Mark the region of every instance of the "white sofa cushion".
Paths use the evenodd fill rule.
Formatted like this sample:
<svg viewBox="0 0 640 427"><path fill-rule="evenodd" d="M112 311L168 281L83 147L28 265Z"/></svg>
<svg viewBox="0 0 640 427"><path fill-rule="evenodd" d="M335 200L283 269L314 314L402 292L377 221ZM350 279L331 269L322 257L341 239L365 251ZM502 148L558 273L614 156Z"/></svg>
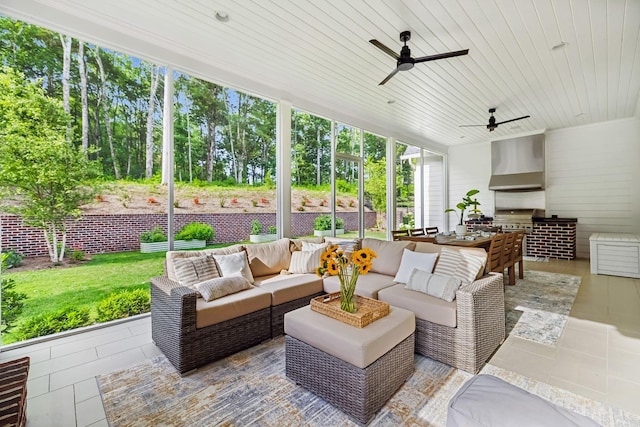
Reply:
<svg viewBox="0 0 640 427"><path fill-rule="evenodd" d="M398 270L404 249L408 249L412 250L415 246L415 242L405 241L389 241L371 238L363 238L361 245L362 248L368 248L376 252L377 258L373 259L372 264L371 272L376 273L384 274L392 277L395 276Z"/></svg>
<svg viewBox="0 0 640 427"><path fill-rule="evenodd" d="M388 275L370 272L369 274L359 276L356 286L355 294L366 297L376 299L378 298L378 293L380 290L394 285L393 277ZM323 279L323 286L325 293L340 292L340 282L338 276L330 276Z"/></svg>
<svg viewBox="0 0 640 427"><path fill-rule="evenodd" d="M388 303L392 306L399 307L415 312L416 318L445 326L453 327L457 326L457 301L449 302L421 292L405 289L405 285L398 284L391 287L380 290L378 294L378 299Z"/></svg>
<svg viewBox="0 0 640 427"><path fill-rule="evenodd" d="M242 275L251 283L255 281L248 263L246 251L239 252L227 255L214 255L213 257L218 265L220 274L222 277Z"/></svg>

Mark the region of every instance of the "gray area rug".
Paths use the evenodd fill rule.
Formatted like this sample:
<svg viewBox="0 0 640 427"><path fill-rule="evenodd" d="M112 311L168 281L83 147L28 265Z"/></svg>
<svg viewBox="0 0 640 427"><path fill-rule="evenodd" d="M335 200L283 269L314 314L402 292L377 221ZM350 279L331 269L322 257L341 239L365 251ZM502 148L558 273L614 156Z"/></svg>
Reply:
<svg viewBox="0 0 640 427"><path fill-rule="evenodd" d="M343 413L315 395L286 378L285 365L284 338L280 337L206 366L184 377L180 376L164 356L143 362L132 368L97 377L98 383L107 417L112 427L136 426L242 426L247 425L270 426L346 426L357 425ZM445 426L448 401L472 375L416 354L414 358L415 372L373 419L371 426ZM549 400L587 416L606 426L640 425L640 418L609 406L487 364L481 372L494 375ZM528 275L529 283L539 283L542 277L563 276L546 273L542 275ZM552 283L560 284L574 276L557 277Z"/></svg>
<svg viewBox="0 0 640 427"><path fill-rule="evenodd" d="M518 279L515 286L505 286L506 334L548 345L556 345L562 333L581 282L581 277L577 276L537 271L525 271L524 279Z"/></svg>

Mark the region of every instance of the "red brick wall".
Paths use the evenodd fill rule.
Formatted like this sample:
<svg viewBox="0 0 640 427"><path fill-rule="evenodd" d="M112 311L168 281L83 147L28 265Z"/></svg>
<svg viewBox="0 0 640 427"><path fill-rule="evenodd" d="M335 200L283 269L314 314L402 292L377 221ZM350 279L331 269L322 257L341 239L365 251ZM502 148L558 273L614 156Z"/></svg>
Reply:
<svg viewBox="0 0 640 427"><path fill-rule="evenodd" d="M139 234L160 225L167 232L167 216L163 214L133 214L129 215L86 215L76 221L68 220L67 247L81 249L88 254L139 250ZM213 227L215 235L213 243L224 243L248 240L252 220L257 219L263 226L263 231L266 232L269 225L276 225L276 213L245 213L215 214L175 214L176 231L186 224L192 222L201 222L209 224ZM2 215L2 250L13 249L26 256L40 256L48 254L42 231L38 229L23 225L19 217L11 215ZM296 236L312 234L314 218L320 214L313 212L293 212L292 216L291 235ZM345 220L345 230L358 230L358 212L344 212L337 215ZM376 222L376 212L365 212L365 228L373 227Z"/></svg>
<svg viewBox="0 0 640 427"><path fill-rule="evenodd" d="M544 257L572 260L576 258L576 237L577 223L545 223L535 222L534 229L532 234L527 235L527 254L531 256Z"/></svg>

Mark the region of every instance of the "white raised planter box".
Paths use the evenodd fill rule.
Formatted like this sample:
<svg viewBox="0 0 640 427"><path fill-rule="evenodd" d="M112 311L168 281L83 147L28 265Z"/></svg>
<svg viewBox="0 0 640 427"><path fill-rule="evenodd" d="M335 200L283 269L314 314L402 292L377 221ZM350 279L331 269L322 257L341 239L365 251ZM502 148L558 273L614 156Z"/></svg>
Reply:
<svg viewBox="0 0 640 427"><path fill-rule="evenodd" d="M590 236L590 265L592 274L599 274L619 276L636 278L640 278L640 235L636 234L616 233L595 233Z"/></svg>
<svg viewBox="0 0 640 427"><path fill-rule="evenodd" d="M251 234L249 239L251 243L260 243L269 242L277 240L277 234Z"/></svg>
<svg viewBox="0 0 640 427"><path fill-rule="evenodd" d="M314 230L314 236L318 237L325 236L332 236L332 230ZM346 230L342 229L336 229L336 235L344 234Z"/></svg>
<svg viewBox="0 0 640 427"><path fill-rule="evenodd" d="M174 250L205 248L206 246L206 241L202 240L192 240L188 241L184 240L174 240ZM140 242L140 253L146 253L168 251L168 240L163 242L145 243Z"/></svg>

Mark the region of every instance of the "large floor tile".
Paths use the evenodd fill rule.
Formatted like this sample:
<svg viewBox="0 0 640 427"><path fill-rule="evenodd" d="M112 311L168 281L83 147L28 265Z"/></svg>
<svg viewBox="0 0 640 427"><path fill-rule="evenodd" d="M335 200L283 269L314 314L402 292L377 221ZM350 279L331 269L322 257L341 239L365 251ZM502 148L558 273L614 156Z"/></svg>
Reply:
<svg viewBox="0 0 640 427"><path fill-rule="evenodd" d="M606 330L602 331L594 331L582 329L578 329L568 326L564 330L560 338L559 345L560 347L584 353L605 359L607 358L607 343L608 339Z"/></svg>
<svg viewBox="0 0 640 427"><path fill-rule="evenodd" d="M609 384L610 390L607 397L608 402L614 406L618 407L635 414L640 415L640 384L628 381L618 378L613 377L609 379Z"/></svg>
<svg viewBox="0 0 640 427"><path fill-rule="evenodd" d="M75 353L37 363L32 363L30 367L29 374L29 378L35 378L39 376L46 375L65 370L78 366L97 359L96 349L92 347Z"/></svg>
<svg viewBox="0 0 640 427"><path fill-rule="evenodd" d="M40 396L29 398L27 404L27 411L28 427L68 427L76 425L76 416L73 387L68 386Z"/></svg>
<svg viewBox="0 0 640 427"><path fill-rule="evenodd" d="M607 360L577 351L560 347L558 350L558 355L549 374L556 378L604 393L607 393Z"/></svg>
<svg viewBox="0 0 640 427"><path fill-rule="evenodd" d="M77 427L85 427L107 418L106 417L101 399L98 395L92 398L81 402L76 405L76 411Z"/></svg>

